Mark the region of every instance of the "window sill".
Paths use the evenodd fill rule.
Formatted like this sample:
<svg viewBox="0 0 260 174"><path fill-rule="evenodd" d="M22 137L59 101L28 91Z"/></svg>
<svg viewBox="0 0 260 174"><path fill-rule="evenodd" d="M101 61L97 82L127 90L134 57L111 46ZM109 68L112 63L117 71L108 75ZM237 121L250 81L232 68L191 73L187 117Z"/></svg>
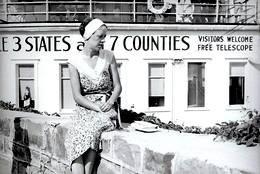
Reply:
<svg viewBox="0 0 260 174"><path fill-rule="evenodd" d="M205 107L190 107L192 108L187 108L183 111L210 111L210 109Z"/></svg>
<svg viewBox="0 0 260 174"><path fill-rule="evenodd" d="M61 109L59 113L60 115L64 116L68 116L74 114L74 109Z"/></svg>
<svg viewBox="0 0 260 174"><path fill-rule="evenodd" d="M147 113L158 112L171 112L170 109L169 109L166 107L150 107L147 109L146 110L145 112Z"/></svg>
<svg viewBox="0 0 260 174"><path fill-rule="evenodd" d="M244 110L242 109L246 106L244 105L229 105L228 107L227 105L226 111L239 110Z"/></svg>

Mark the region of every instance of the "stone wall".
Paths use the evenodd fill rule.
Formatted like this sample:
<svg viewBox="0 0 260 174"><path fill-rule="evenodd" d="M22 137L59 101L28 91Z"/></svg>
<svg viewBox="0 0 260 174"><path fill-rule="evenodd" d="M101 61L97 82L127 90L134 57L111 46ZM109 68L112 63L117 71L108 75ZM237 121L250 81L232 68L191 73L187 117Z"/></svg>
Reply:
<svg viewBox="0 0 260 174"><path fill-rule="evenodd" d="M127 140L122 134L128 133L126 132L118 132L114 133L104 133L102 140L103 151L101 155L103 160L101 162L99 169L100 174L110 170L117 174L126 174L145 173L149 174L156 173L167 174L171 174L171 161L174 157L174 153L165 153L155 152L141 145L129 142Z"/></svg>
<svg viewBox="0 0 260 174"><path fill-rule="evenodd" d="M138 173L151 174L186 174L195 173L206 174L210 173L217 174L241 174L250 173L255 174L260 173L260 169L259 165L260 159L260 149L259 145L255 147L238 146L232 142L213 142L213 136L187 134L164 130L154 133L145 133L134 131L130 129L126 129L103 133L102 138L102 144L103 150L101 154L101 162L98 169L98 174L134 174ZM36 173L57 174L70 174L64 141L70 122L68 118L50 117L31 113L0 110L0 173L11 173L11 170L20 171L25 170L30 174Z"/></svg>
<svg viewBox="0 0 260 174"><path fill-rule="evenodd" d="M55 126L59 121L55 118L51 119L47 117L42 115L23 112L8 111L4 110L0 110L0 117L1 115L0 124L0 151L2 164L8 164L4 166L5 168L5 172L11 173L11 170L20 171L25 170L29 173L70 173L68 168L66 150L64 146L64 138L66 134L67 129L63 126ZM0 171L3 170L2 166L0 166Z"/></svg>

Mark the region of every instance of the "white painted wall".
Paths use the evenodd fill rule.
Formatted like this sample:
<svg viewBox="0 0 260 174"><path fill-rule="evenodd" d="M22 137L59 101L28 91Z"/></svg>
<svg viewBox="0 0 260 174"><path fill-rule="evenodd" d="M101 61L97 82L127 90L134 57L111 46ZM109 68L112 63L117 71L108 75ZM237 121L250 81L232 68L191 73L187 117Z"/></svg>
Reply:
<svg viewBox="0 0 260 174"><path fill-rule="evenodd" d="M205 126L212 125L217 122L241 119L241 106L235 108L228 106L229 64L230 61L243 61L247 62L246 68L246 92L247 100L244 106L250 109L256 109L260 111L260 64L259 48L260 42L259 31L237 31L229 32L225 30L218 30L214 31L204 30L164 30L155 29L130 30L122 29L109 31L105 48L110 50L114 40L109 36L119 36L115 48L114 53L117 59L122 65L123 84L122 101L123 108L132 109L137 112L146 112L148 116L153 114L165 122L172 121L189 125L196 125ZM32 35L47 36L71 36L68 40L71 45L71 51L67 52L56 52L52 51L48 52L27 52L23 50L18 52L0 52L0 100L9 101L16 103L15 62L34 62L37 66L37 79L35 88L38 93L37 109L41 111L56 112L60 112L60 94L59 63L65 63L68 58L73 57L76 52L77 42L81 40L77 31L61 31L53 32L49 31L41 32L6 32L2 34L9 38L8 45L9 49L16 47L12 40L12 36L19 36L23 40L27 37ZM145 35L152 36L160 35L173 36L177 35L182 36L189 36L190 49L186 51L126 51L123 47L122 43L125 36L134 36L136 35L142 36ZM199 44L198 35L217 35L226 37L228 35L251 35L255 37L253 43L254 51L250 52L220 51L197 51L197 45ZM194 109L187 108L187 61L205 61L206 65L205 72L206 76L206 80L205 84L206 88L205 99L206 106L204 108ZM166 78L165 83L166 106L158 109L148 107L148 62L166 62ZM182 63L175 63L173 59L183 59ZM60 49L67 47L62 43ZM24 42L22 46L27 46Z"/></svg>

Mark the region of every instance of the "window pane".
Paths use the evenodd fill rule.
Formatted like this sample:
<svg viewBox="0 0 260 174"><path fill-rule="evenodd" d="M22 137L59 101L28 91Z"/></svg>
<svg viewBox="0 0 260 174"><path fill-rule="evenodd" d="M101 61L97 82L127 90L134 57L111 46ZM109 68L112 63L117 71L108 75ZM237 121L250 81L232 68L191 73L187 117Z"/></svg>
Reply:
<svg viewBox="0 0 260 174"><path fill-rule="evenodd" d="M69 72L68 65L61 65L61 77L64 78L69 78L70 76L69 77Z"/></svg>
<svg viewBox="0 0 260 174"><path fill-rule="evenodd" d="M29 87L30 89L30 94L33 99L34 99L34 80L20 80L19 83L20 93L20 97L23 98L23 97L26 92L26 87Z"/></svg>
<svg viewBox="0 0 260 174"><path fill-rule="evenodd" d="M152 77L160 77L164 76L164 66L166 65L162 64L150 64L149 67L149 76Z"/></svg>
<svg viewBox="0 0 260 174"><path fill-rule="evenodd" d="M19 107L27 107L34 108L34 80L19 80Z"/></svg>
<svg viewBox="0 0 260 174"><path fill-rule="evenodd" d="M50 3L49 6L49 11L54 12L89 12L89 3L72 3L74 4L66 3Z"/></svg>
<svg viewBox="0 0 260 174"><path fill-rule="evenodd" d="M7 18L8 22L24 22L25 20L23 16L21 15L8 15Z"/></svg>
<svg viewBox="0 0 260 174"><path fill-rule="evenodd" d="M25 4L13 5L14 4L10 5L7 6L8 10L9 13L20 12L45 12L46 10L46 5L44 4Z"/></svg>
<svg viewBox="0 0 260 174"><path fill-rule="evenodd" d="M240 104L244 104L244 87L245 83L244 72L245 63L230 63L230 78L229 95L229 104L232 105Z"/></svg>
<svg viewBox="0 0 260 174"><path fill-rule="evenodd" d="M121 73L122 67L122 63L117 63L117 68L119 75L122 87L124 89L122 82L123 81L122 78L123 78L122 75L122 71ZM117 100L117 101L120 107L121 105L121 96L119 96Z"/></svg>
<svg viewBox="0 0 260 174"><path fill-rule="evenodd" d="M54 14L50 14L49 16L49 20L52 21L63 21L61 22L66 21L82 21L86 18L90 16L88 14L80 13L56 13Z"/></svg>
<svg viewBox="0 0 260 174"><path fill-rule="evenodd" d="M149 99L149 107L155 107L164 106L164 96L158 96L154 97L150 96Z"/></svg>
<svg viewBox="0 0 260 174"><path fill-rule="evenodd" d="M124 14L104 14L102 11L101 13L97 13L93 14L93 17L103 19L105 19L106 22L131 22L133 21L133 17L132 15Z"/></svg>
<svg viewBox="0 0 260 174"><path fill-rule="evenodd" d="M204 99L205 87L204 83L205 79L205 63L188 63L188 107L204 107Z"/></svg>
<svg viewBox="0 0 260 174"><path fill-rule="evenodd" d="M50 12L49 19L51 21L82 21L87 17L89 17L89 2L86 1L86 2L81 3L83 2L75 3L77 2L69 3L65 2L67 3L52 2L49 4L49 8Z"/></svg>
<svg viewBox="0 0 260 174"><path fill-rule="evenodd" d="M32 14L34 15L29 14L27 15L23 15L23 22L31 22L42 21L46 21L46 15L44 14Z"/></svg>
<svg viewBox="0 0 260 174"><path fill-rule="evenodd" d="M231 63L230 66L230 76L244 76L244 69L245 63Z"/></svg>
<svg viewBox="0 0 260 174"><path fill-rule="evenodd" d="M18 74L19 72L18 77L27 78L33 78L34 76L34 68L33 70L34 66L32 65L19 65Z"/></svg>
<svg viewBox="0 0 260 174"><path fill-rule="evenodd" d="M75 104L72 93L70 82L70 80L62 80L62 90L61 88L62 94L61 93L62 100L62 104L61 102L62 106L61 107L62 109L67 108L73 108Z"/></svg>
<svg viewBox="0 0 260 174"><path fill-rule="evenodd" d="M136 12L149 12L147 7L147 3L146 2L144 3L136 3Z"/></svg>
<svg viewBox="0 0 260 174"><path fill-rule="evenodd" d="M152 96L164 96L164 79L150 79L150 86L149 95Z"/></svg>
<svg viewBox="0 0 260 174"><path fill-rule="evenodd" d="M33 1L31 0L7 0L5 1L14 2L26 2ZM37 2L42 1L43 1L45 0L32 0L34 1L39 1Z"/></svg>
<svg viewBox="0 0 260 174"><path fill-rule="evenodd" d="M240 104L244 104L244 77L230 77L230 81L229 94L229 104L231 105Z"/></svg>
<svg viewBox="0 0 260 174"><path fill-rule="evenodd" d="M6 15L2 13L0 13L0 19L5 21L6 19ZM1 23L3 22L2 20Z"/></svg>
<svg viewBox="0 0 260 174"><path fill-rule="evenodd" d="M121 68L122 64L121 63L117 63L117 68L120 79L121 77Z"/></svg>
<svg viewBox="0 0 260 174"><path fill-rule="evenodd" d="M149 64L149 102L149 107L153 107L164 106L165 99L164 95L165 87L165 76L164 78L165 72L165 65L163 64Z"/></svg>
<svg viewBox="0 0 260 174"><path fill-rule="evenodd" d="M17 76L18 80L19 102L19 104L18 102L19 107L32 108L34 108L35 104L34 84L34 66L29 64L27 65L18 65L18 72Z"/></svg>
<svg viewBox="0 0 260 174"><path fill-rule="evenodd" d="M0 5L0 13L5 13L4 9L4 5Z"/></svg>
<svg viewBox="0 0 260 174"><path fill-rule="evenodd" d="M72 93L72 91L69 76L69 72L68 65L66 64L62 64L61 67L61 98L61 107L62 109L66 108L66 109L70 108L74 108L75 104L74 99ZM65 78L67 79L64 79Z"/></svg>

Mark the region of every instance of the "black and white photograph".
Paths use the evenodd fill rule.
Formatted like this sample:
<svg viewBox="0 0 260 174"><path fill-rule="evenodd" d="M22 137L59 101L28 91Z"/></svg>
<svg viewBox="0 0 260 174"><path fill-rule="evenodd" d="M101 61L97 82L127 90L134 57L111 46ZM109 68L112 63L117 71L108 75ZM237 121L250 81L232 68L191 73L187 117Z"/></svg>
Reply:
<svg viewBox="0 0 260 174"><path fill-rule="evenodd" d="M260 2L256 0L106 0L0 0L0 174L260 174Z"/></svg>

